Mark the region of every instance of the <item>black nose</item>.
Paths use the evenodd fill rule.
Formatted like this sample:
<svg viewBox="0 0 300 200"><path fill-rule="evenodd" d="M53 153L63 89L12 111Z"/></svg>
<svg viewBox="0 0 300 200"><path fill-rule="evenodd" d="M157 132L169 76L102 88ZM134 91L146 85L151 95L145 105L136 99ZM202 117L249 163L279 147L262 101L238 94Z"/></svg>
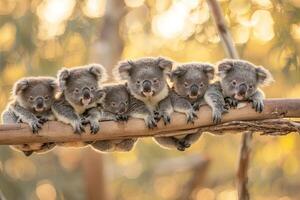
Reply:
<svg viewBox="0 0 300 200"><path fill-rule="evenodd" d="M198 89L199 89L197 85L193 84L190 88L191 97L192 96L197 96L198 94Z"/></svg>
<svg viewBox="0 0 300 200"><path fill-rule="evenodd" d="M86 99L90 99L91 97L89 87L88 89L87 87L83 89L83 98Z"/></svg>
<svg viewBox="0 0 300 200"><path fill-rule="evenodd" d="M120 105L119 113L121 114L125 112L126 110L125 105L126 104L122 103Z"/></svg>
<svg viewBox="0 0 300 200"><path fill-rule="evenodd" d="M151 92L151 82L149 80L145 80L142 85L143 88L143 92Z"/></svg>
<svg viewBox="0 0 300 200"><path fill-rule="evenodd" d="M242 96L244 96L247 90L247 85L244 83L243 83L239 85L238 94Z"/></svg>
<svg viewBox="0 0 300 200"><path fill-rule="evenodd" d="M44 107L44 101L42 97L38 97L36 100L36 107L39 108L39 109Z"/></svg>

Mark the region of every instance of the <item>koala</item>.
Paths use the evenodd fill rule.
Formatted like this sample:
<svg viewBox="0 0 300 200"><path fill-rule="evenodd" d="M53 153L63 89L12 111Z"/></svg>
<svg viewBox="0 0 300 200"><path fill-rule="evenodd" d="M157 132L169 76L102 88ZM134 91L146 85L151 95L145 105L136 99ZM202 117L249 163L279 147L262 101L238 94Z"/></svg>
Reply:
<svg viewBox="0 0 300 200"><path fill-rule="evenodd" d="M81 67L77 67L69 69L64 69L60 70L58 74L59 88L62 91L57 101L53 104L52 108L53 112L59 121L69 124L73 127L74 133L80 134L84 131L84 127L82 123L82 115L86 110L91 108L96 107L98 98L98 89L101 82L105 81L107 75L105 69L101 65L97 64L90 64L90 65ZM98 121L90 118L91 130L91 134L96 134L99 130Z"/></svg>
<svg viewBox="0 0 300 200"><path fill-rule="evenodd" d="M109 120L120 121L127 121L129 117L130 113L130 95L128 90L125 84L110 84L103 86L102 91L104 93L102 98L99 103L99 107L95 109L94 108L88 111L87 118L91 118L96 119L99 121ZM109 140L97 141L92 144L93 149L103 152L118 151L130 151L134 146L137 140L138 139L124 139L122 140Z"/></svg>
<svg viewBox="0 0 300 200"><path fill-rule="evenodd" d="M169 92L169 88L166 80L167 74L171 70L173 62L165 58L160 57L156 58L148 57L150 58L143 58L133 61L124 61L120 63L117 67L117 73L120 79L126 81L128 89L131 95L131 107L130 116L143 119L148 127L152 128L156 127L156 123L155 114L163 102L164 99L168 97ZM164 117L164 119L168 119L171 107L162 107L166 109L161 109Z"/></svg>
<svg viewBox="0 0 300 200"><path fill-rule="evenodd" d="M214 77L214 68L212 65L204 63L187 63L178 66L169 74L170 80L173 83L173 87L170 93L170 102L174 111L176 112L183 113L187 116L187 122L193 123L193 120L198 117L195 113L195 110L199 110L199 107L204 104L208 104L212 110L212 119L214 123L219 123L221 119L223 113L227 112L223 96L219 86L215 84L211 84L210 82ZM186 135L167 137L154 137L155 141L162 146L168 148L176 148L181 151L183 151L196 141L197 141L201 134L202 133L195 133Z"/></svg>
<svg viewBox="0 0 300 200"><path fill-rule="evenodd" d="M225 102L231 107L237 107L239 101L248 101L252 102L252 106L256 112L262 112L264 107L263 99L265 98L263 92L257 87L267 85L272 82L273 82L273 78L271 74L268 70L261 66L257 66L247 61L241 60L233 60L227 59L222 61L217 64L220 78L220 82L224 97L225 97Z"/></svg>
<svg viewBox="0 0 300 200"><path fill-rule="evenodd" d="M57 84L55 79L51 77L28 77L20 80L15 83L13 88L12 97L12 101L8 105L6 109L2 114L2 119L3 123L7 124L12 123L27 123L30 127L33 133L36 135L44 123L49 120L54 120L55 118L51 110L51 106L52 106L55 100L55 95L57 91ZM13 145L12 147L23 152L26 156L30 156L33 152L40 153L46 152L55 147L55 143L33 143L31 144Z"/></svg>

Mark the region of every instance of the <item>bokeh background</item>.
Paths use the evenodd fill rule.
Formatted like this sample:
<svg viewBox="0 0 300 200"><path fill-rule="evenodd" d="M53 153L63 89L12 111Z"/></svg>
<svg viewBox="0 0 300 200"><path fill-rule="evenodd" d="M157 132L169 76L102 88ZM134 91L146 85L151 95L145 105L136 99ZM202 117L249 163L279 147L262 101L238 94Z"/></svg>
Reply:
<svg viewBox="0 0 300 200"><path fill-rule="evenodd" d="M147 56L167 56L179 62L202 61L214 63L225 57L224 51L213 22L208 6L204 0L76 0L0 0L0 112L4 109L10 95L12 84L22 76L47 75L55 76L57 70L63 67L79 66L91 62L98 62L103 64L110 72L119 59L132 59ZM187 199L187 194L191 194L193 199L210 200L236 200L235 177L239 149L240 135L213 136L206 133L200 141L185 152L172 151L161 149L150 139L141 139L134 151L127 153L98 154L88 148L78 149L57 148L50 153L28 157L5 146L0 146L0 188L6 199L40 199L44 200L61 199L128 199L160 200ZM300 0L222 0L220 3L241 57L259 65L267 67L274 75L276 83L264 89L268 97L279 97L283 98L300 97ZM251 156L250 180L249 184L252 200L285 200L300 199L300 140L298 135L291 134L283 137L255 136L253 143L253 152Z"/></svg>

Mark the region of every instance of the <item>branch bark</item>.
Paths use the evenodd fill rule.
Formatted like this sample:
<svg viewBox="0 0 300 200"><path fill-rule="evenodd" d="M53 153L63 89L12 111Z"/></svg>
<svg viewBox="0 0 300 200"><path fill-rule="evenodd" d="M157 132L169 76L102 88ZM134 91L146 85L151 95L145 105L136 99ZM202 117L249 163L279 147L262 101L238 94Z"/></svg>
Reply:
<svg viewBox="0 0 300 200"><path fill-rule="evenodd" d="M269 99L265 101L265 110L261 113L256 113L248 103L243 103L239 104L240 108L231 110L230 112L224 115L223 122L225 124L213 125L211 118L211 109L207 106L201 107L199 112L197 112L198 118L193 124L186 124L186 118L183 114L175 113L172 115L171 124L166 126L160 121L157 128L150 130L146 127L144 121L137 119L131 119L126 123L118 123L111 121L100 122L101 129L99 133L94 135L89 134L89 127L86 127L86 133L80 135L74 134L71 126L55 121L47 122L39 133L34 135L27 124L12 124L0 125L0 144L5 144L7 145L40 142L61 142L84 141L88 141L112 139L120 139L136 137L170 136L177 135L189 132L193 133L199 131L210 132L214 134L223 134L227 132L238 132L251 130L265 134L280 135L299 131L299 123L280 119L285 117L292 118L300 118L300 99ZM278 121L271 121L267 119L275 119ZM249 120L256 120L254 123ZM268 120L266 121L259 121L261 120Z"/></svg>

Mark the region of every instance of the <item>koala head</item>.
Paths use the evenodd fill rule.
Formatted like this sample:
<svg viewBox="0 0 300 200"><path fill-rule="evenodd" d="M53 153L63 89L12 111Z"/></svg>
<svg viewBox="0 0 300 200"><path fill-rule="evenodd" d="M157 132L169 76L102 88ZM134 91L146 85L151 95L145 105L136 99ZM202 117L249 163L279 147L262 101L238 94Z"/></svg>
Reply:
<svg viewBox="0 0 300 200"><path fill-rule="evenodd" d="M55 78L49 77L28 77L20 80L16 82L13 88L13 93L17 102L23 107L32 111L37 112L44 112L50 110L52 105L54 101L58 86L57 85Z"/></svg>
<svg viewBox="0 0 300 200"><path fill-rule="evenodd" d="M175 91L178 95L186 97L192 100L204 96L205 93L208 87L209 83L214 77L214 68L212 65L205 63L187 63L189 64L184 64L177 66L178 67L169 74L171 82L173 82L173 86Z"/></svg>
<svg viewBox="0 0 300 200"><path fill-rule="evenodd" d="M147 98L152 97L158 95L167 88L166 75L172 68L172 61L161 57L157 58L143 58L133 61L124 61L120 63L117 67L119 77L127 82L129 90L135 97L140 98Z"/></svg>
<svg viewBox="0 0 300 200"><path fill-rule="evenodd" d="M116 114L123 114L127 112L129 107L129 93L125 85L119 84L117 85L108 85L103 87L103 90L105 94L105 96L102 102L102 106L105 111L110 112Z"/></svg>
<svg viewBox="0 0 300 200"><path fill-rule="evenodd" d="M218 66L219 75L221 79L221 83L223 91L223 93L227 96L235 98L237 100L246 100L255 93L258 87L266 85L273 81L273 77L268 70L261 66L256 66L249 62L241 60L224 60L217 64Z"/></svg>
<svg viewBox="0 0 300 200"><path fill-rule="evenodd" d="M62 69L58 74L59 87L61 91L65 96L66 100L70 102L72 105L81 106L85 107L95 102L96 101L97 91L100 82L104 81L106 77L106 71L101 65L97 64L91 64L87 66L73 68L69 69Z"/></svg>

